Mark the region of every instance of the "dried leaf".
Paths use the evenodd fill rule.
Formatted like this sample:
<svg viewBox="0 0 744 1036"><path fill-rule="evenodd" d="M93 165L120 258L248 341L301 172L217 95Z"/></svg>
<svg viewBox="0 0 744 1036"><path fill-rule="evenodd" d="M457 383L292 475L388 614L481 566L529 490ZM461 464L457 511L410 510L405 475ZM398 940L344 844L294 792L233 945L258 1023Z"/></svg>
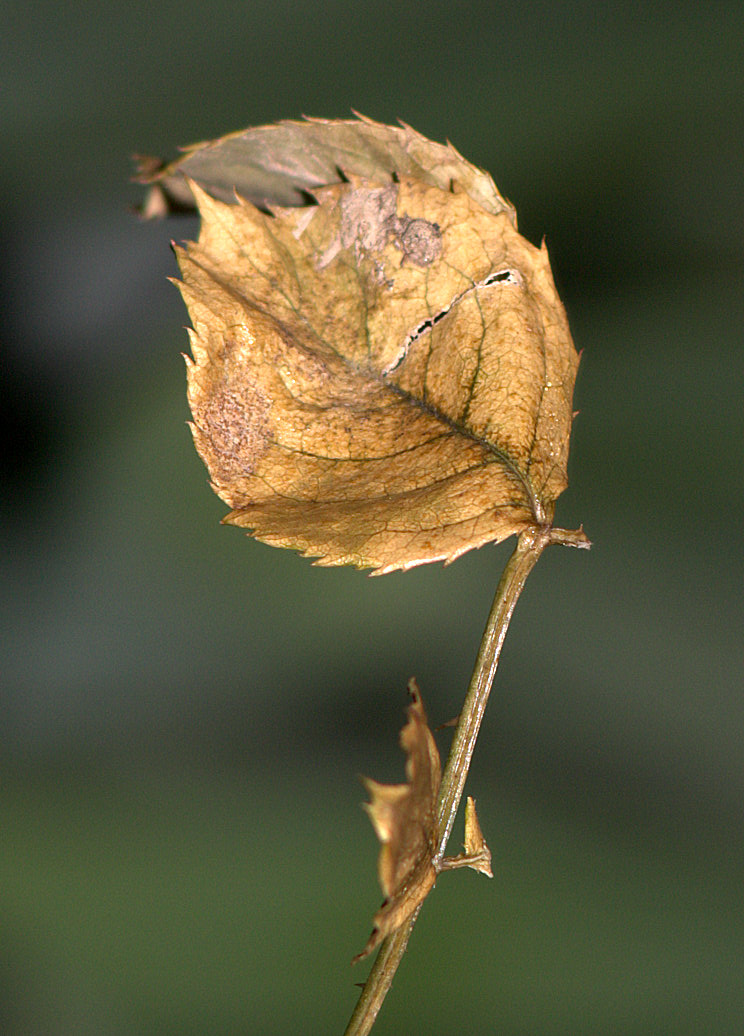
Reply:
<svg viewBox="0 0 744 1036"><path fill-rule="evenodd" d="M470 549L552 520L555 499L565 487L573 386L578 360L553 282L545 248L535 248L516 232L512 211L489 180L451 149L430 143L412 131L375 124L310 122L261 128L217 143L227 184L239 183L248 144L259 156L248 171L253 201L281 195L280 185L314 186L315 204L262 212L246 200L220 201L213 166L222 167L208 146L189 152L178 168L208 162L207 191L191 183L203 219L199 242L177 250L193 330L188 375L195 443L209 470L214 489L233 510L227 518L269 544L296 548L326 564L351 564L386 572L436 560L450 561ZM259 193L253 179L257 166L275 176Z"/></svg>
<svg viewBox="0 0 744 1036"><path fill-rule="evenodd" d="M481 830L476 811L475 800L469 795L466 802L465 819L465 834L464 843L465 853L470 859L469 866L485 874L489 877L493 877L491 866L491 855ZM483 861L479 863L474 862L477 858L483 857Z"/></svg>
<svg viewBox="0 0 744 1036"><path fill-rule="evenodd" d="M374 918L374 931L361 953L354 958L355 962L367 956L382 939L399 928L420 904L433 887L436 879L436 872L432 861L437 841L436 805L441 775L440 757L428 724L416 681L412 679L408 686L412 701L407 710L407 722L401 731L400 744L407 755L406 772L408 784L387 785L365 778L364 782L372 801L365 806L382 846L378 862L379 881L386 899Z"/></svg>
<svg viewBox="0 0 744 1036"><path fill-rule="evenodd" d="M477 816L474 798L467 796L465 812L465 829L464 846L465 852L455 857L449 857L442 860L439 870L452 869L467 866L491 878L493 877L491 862L491 854L483 836Z"/></svg>
<svg viewBox="0 0 744 1036"><path fill-rule="evenodd" d="M451 145L435 144L408 126L388 126L360 116L352 120L306 119L300 122L287 120L234 133L217 140L187 147L179 158L167 165L155 158L137 155L136 180L153 186L159 202L145 201L142 214L152 219L197 205L186 181L193 181L213 197L234 205L237 195L264 209L276 206L304 206L315 189L344 181L348 175L384 183L393 177L415 179L448 191L454 183L479 205L491 213L506 212L516 227L516 214L512 205L499 194L490 176L467 161Z"/></svg>

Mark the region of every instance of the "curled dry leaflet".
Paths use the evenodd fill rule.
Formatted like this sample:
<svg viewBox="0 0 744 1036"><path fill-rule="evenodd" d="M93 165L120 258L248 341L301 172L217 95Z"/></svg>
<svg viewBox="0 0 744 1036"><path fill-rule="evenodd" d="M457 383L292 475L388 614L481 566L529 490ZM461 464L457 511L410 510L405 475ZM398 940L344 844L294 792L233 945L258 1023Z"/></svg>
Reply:
<svg viewBox="0 0 744 1036"><path fill-rule="evenodd" d="M439 871L466 866L492 877L491 856L480 829L473 799L468 799L465 816L465 853L438 861L437 802L441 777L440 757L426 717L416 680L409 681L409 693L412 700L407 710L408 721L401 731L400 744L407 755L406 784L384 785L365 777L363 779L372 801L365 806L382 846L378 862L379 881L386 899L375 916L373 932L363 950L354 958L354 963L367 956L385 936L397 930L414 912L434 886Z"/></svg>
<svg viewBox="0 0 744 1036"><path fill-rule="evenodd" d="M198 241L176 249L192 325L188 381L195 443L210 472L214 489L232 510L225 519L270 544L301 550L325 565L349 564L383 573L433 561L451 561L468 550L552 520L555 499L565 487L573 388L578 361L544 247L536 248L519 235L514 210L498 193L489 176L464 160L452 147L432 143L406 127L388 127L361 119L336 122L308 121L257 128L190 150L169 167L147 166L152 189L146 210L158 213L172 203L197 205L203 221Z"/></svg>

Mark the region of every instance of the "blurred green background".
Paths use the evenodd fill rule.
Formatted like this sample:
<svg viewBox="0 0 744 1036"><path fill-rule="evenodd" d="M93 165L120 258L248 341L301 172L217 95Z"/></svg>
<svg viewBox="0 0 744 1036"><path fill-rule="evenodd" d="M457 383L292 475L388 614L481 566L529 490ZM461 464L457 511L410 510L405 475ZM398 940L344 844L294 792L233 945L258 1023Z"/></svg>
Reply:
<svg viewBox="0 0 744 1036"><path fill-rule="evenodd" d="M398 781L404 762L396 744L410 674L418 676L433 725L457 713L508 544L481 549L454 563L376 579L348 570L325 570L217 524L224 512L190 443L184 389L185 309L167 277L176 273L168 239L194 236L195 220L139 225L128 210L142 195L129 181L131 152L171 155L176 146L301 113L347 118L352 107L384 122L400 118L490 171L534 243L545 234L582 360L568 492L558 501L559 524L584 524L596 547L588 554L554 548L543 557L516 612L469 781L494 858L494 882L468 872L444 877L425 907L375 1034L542 1036L730 1035L744 1030L742 523L744 373L742 4L628 4L293 2L106 3L11 5L0 32L0 249L3 397L0 833L0 1031L10 1035L341 1036L368 965L349 968L379 904L375 843L357 774Z"/></svg>

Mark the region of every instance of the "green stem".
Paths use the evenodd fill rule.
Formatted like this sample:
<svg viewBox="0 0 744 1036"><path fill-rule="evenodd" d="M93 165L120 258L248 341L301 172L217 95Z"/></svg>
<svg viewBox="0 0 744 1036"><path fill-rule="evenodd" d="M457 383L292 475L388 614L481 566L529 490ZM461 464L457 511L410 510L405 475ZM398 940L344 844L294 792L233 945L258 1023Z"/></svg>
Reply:
<svg viewBox="0 0 744 1036"><path fill-rule="evenodd" d="M578 547L590 547L589 542L582 530L566 531L545 526L528 528L520 534L515 548L502 574L488 619L464 704L460 715L440 787L438 810L438 848L433 860L435 868L439 868L461 799L472 755L512 613L529 574L546 546L552 542ZM405 950L418 913L418 909L399 929L383 941L346 1030L344 1036L367 1036L383 1003Z"/></svg>

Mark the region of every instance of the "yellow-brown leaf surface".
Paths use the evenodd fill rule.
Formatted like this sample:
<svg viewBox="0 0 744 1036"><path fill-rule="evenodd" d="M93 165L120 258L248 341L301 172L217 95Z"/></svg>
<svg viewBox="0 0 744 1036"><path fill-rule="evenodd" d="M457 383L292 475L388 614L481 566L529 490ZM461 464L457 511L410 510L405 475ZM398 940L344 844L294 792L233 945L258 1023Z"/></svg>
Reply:
<svg viewBox="0 0 744 1036"><path fill-rule="evenodd" d="M193 325L188 381L195 442L217 492L232 510L227 519L270 544L296 548L326 564L351 564L385 572L435 560L451 561L469 549L552 520L554 501L564 488L577 357L553 282L546 249L534 247L516 232L511 208L482 200L489 179L482 173L476 199L454 180L449 189L413 175L368 179L356 175L313 191L316 204L262 212L247 200L221 201L192 184L202 219L199 241L178 250L183 292Z"/></svg>

